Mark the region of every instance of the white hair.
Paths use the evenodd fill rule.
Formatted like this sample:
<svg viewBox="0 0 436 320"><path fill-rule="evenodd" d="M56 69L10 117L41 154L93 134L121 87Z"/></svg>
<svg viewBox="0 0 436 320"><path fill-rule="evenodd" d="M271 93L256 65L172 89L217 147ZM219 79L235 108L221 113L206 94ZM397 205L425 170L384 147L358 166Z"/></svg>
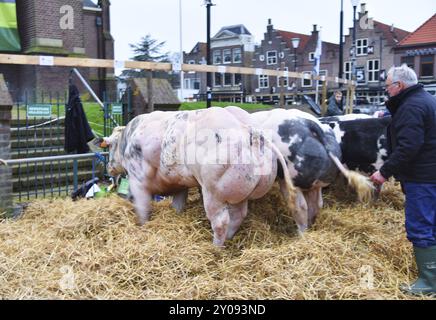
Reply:
<svg viewBox="0 0 436 320"><path fill-rule="evenodd" d="M389 70L388 74L392 79L392 83L397 82L402 82L404 83L406 87L410 87L414 85L418 84L418 79L416 74L414 70L408 67L406 63L400 66L402 67L393 67Z"/></svg>

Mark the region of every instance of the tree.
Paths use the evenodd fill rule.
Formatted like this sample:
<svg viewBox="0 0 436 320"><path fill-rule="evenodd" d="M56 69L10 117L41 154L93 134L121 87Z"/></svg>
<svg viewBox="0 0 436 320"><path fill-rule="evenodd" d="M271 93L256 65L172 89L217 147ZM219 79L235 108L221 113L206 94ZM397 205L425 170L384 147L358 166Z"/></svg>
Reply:
<svg viewBox="0 0 436 320"><path fill-rule="evenodd" d="M132 59L136 61L144 61L165 62L169 62L169 52L161 53L162 49L166 42L165 41L161 42L157 40L152 38L150 34L145 35L147 36L142 37L138 44L131 44L129 45L135 55ZM123 77L131 77L142 78L147 76L147 71L143 70L125 70L121 73ZM166 73L158 72L153 72L153 78L167 78Z"/></svg>

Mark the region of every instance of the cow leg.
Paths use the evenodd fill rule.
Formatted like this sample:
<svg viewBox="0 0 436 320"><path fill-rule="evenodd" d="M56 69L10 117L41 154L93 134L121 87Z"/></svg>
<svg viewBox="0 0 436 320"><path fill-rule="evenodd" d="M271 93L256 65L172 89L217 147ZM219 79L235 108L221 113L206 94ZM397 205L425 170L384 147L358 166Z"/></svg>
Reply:
<svg viewBox="0 0 436 320"><path fill-rule="evenodd" d="M146 191L143 184L135 179L129 179L130 190L133 196L134 205L136 210L137 218L137 223L141 226L145 224L149 219L152 207L151 204L152 199L152 195Z"/></svg>
<svg viewBox="0 0 436 320"><path fill-rule="evenodd" d="M174 195L173 198L172 202L172 206L176 211L178 214L182 213L183 210L186 204L186 203L188 196L188 189L186 189Z"/></svg>
<svg viewBox="0 0 436 320"><path fill-rule="evenodd" d="M239 229L244 219L247 215L248 207L248 201L245 201L240 204L236 205L229 205L230 219L229 225L226 238L228 240L232 239L236 233Z"/></svg>
<svg viewBox="0 0 436 320"><path fill-rule="evenodd" d="M319 187L311 189L311 190L304 193L308 209L308 217L309 227L310 227L314 224L319 213L323 205L322 194L322 189Z"/></svg>
<svg viewBox="0 0 436 320"><path fill-rule="evenodd" d="M295 222L296 222L300 236L307 230L308 226L308 207L303 192L297 187L296 204L296 210L292 213ZM286 183L282 178L280 181L280 186L281 192L287 200L289 192L287 188Z"/></svg>
<svg viewBox="0 0 436 320"><path fill-rule="evenodd" d="M211 225L214 234L213 245L220 247L224 247L224 243L226 239L227 233L228 228L230 220L230 215L228 205L217 200L213 198L207 190L203 189L202 192L203 196L203 200L206 213Z"/></svg>

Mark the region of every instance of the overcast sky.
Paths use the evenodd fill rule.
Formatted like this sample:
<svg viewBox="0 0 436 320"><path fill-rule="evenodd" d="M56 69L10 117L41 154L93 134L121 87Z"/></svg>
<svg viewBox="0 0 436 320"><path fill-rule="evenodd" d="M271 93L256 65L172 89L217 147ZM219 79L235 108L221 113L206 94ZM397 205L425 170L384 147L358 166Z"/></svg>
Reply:
<svg viewBox="0 0 436 320"><path fill-rule="evenodd" d="M243 23L255 38L256 43L260 43L266 30L267 20L271 18L275 29L310 34L313 23L323 27L323 41L339 43L339 26L340 0L212 0L216 6L212 7L211 22L211 36L215 35L221 27ZM112 34L115 39L115 59L120 60L129 60L133 55L128 44L138 43L141 37L149 34L155 39L166 42L165 51L176 52L180 51L179 29L179 0L112 0L111 19ZM370 17L378 21L410 31L414 31L436 12L436 0L365 0ZM182 0L183 40L183 50L189 52L198 41L206 42L206 10L202 0ZM352 8L350 0L344 0L345 34L348 34L348 28L352 26Z"/></svg>

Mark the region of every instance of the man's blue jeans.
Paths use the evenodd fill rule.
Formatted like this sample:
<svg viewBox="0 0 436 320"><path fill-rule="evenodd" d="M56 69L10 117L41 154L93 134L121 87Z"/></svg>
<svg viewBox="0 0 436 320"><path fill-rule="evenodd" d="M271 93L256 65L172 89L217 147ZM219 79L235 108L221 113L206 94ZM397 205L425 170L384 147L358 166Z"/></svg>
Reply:
<svg viewBox="0 0 436 320"><path fill-rule="evenodd" d="M406 216L406 230L408 239L412 242L415 247L426 248L436 246L436 184L409 183L405 182L403 186L406 196L405 214Z"/></svg>

